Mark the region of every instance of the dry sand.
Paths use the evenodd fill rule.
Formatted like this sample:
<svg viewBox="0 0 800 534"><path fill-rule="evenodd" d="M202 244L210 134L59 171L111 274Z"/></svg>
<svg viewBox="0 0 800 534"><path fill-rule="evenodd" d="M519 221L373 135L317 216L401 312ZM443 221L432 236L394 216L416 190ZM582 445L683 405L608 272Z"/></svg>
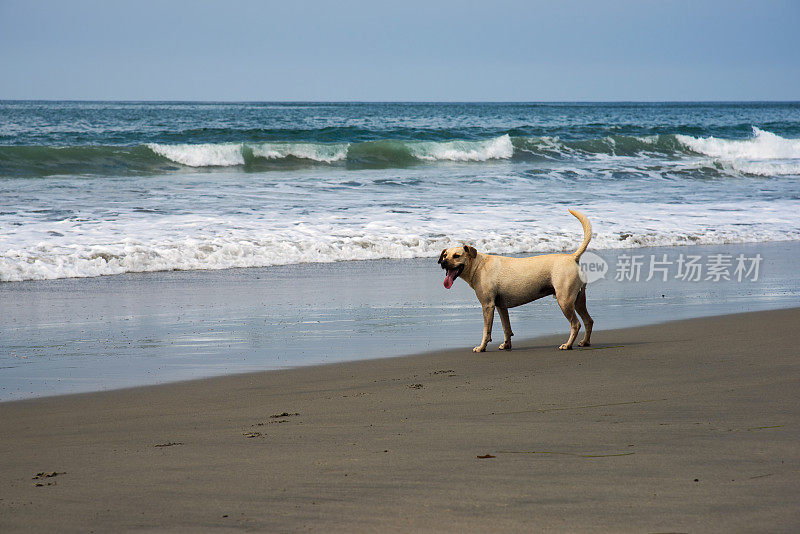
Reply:
<svg viewBox="0 0 800 534"><path fill-rule="evenodd" d="M516 342L515 351L474 354L467 349L421 355L234 376L108 392L0 403L0 532L155 530L189 532L224 530L402 532L435 531L788 532L800 530L800 355L793 336L800 321L800 308L706 318L621 330L596 332L592 349L555 351L563 336Z"/></svg>

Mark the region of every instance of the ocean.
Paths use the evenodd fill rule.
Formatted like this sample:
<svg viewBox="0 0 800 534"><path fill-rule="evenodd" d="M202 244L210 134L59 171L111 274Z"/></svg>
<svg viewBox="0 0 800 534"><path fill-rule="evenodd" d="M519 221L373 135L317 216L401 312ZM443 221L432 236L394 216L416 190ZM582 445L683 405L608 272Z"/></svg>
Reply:
<svg viewBox="0 0 800 534"><path fill-rule="evenodd" d="M800 240L800 103L301 103L83 102L0 101L0 282L101 276L135 272L219 269L358 260L436 257L442 248L464 242L490 253L532 253L575 250L581 239L580 225L566 210L575 207L590 217L596 233L591 245L594 250L626 248Z"/></svg>

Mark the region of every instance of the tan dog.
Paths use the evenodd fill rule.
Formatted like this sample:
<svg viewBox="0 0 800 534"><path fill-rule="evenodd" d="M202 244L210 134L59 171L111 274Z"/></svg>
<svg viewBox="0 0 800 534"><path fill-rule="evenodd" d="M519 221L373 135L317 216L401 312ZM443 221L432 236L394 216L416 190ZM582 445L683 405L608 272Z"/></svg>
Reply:
<svg viewBox="0 0 800 534"><path fill-rule="evenodd" d="M586 329L585 336L578 346L589 346L593 322L586 308L585 279L578 263L591 238L592 230L589 220L579 211L568 210L582 223L584 234L583 242L574 254L553 254L522 258L514 258L478 253L475 248L467 245L443 250L437 262L447 271L444 286L449 290L456 278L461 277L474 289L483 309L484 326L481 344L473 348L473 352L483 352L490 341L495 309L499 312L505 339L498 349L510 351L512 332L507 309L533 301L548 295L554 295L564 314L570 323L571 331L568 341L558 347L563 350L570 350L581 326L575 314L580 315Z"/></svg>

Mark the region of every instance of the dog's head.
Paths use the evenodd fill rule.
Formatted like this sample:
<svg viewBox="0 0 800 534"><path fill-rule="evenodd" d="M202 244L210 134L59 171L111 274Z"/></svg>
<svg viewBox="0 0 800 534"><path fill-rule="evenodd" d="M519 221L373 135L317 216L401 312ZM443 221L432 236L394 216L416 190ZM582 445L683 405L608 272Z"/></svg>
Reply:
<svg viewBox="0 0 800 534"><path fill-rule="evenodd" d="M475 259L477 255L476 249L467 245L463 245L463 247L455 247L443 250L440 255L438 262L446 272L446 276L444 282L444 287L450 289L458 276L470 265L471 261Z"/></svg>

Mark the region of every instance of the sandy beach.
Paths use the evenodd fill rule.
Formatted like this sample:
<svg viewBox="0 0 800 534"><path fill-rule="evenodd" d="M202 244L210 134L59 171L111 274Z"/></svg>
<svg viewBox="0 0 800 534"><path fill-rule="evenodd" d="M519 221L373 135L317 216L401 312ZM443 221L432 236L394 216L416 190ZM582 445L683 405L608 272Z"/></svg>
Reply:
<svg viewBox="0 0 800 534"><path fill-rule="evenodd" d="M793 335L800 324L800 68L800 2L545 2L463 3L317 2L0 2L0 533L188 533L258 532L381 533L800 533L800 350Z"/></svg>
<svg viewBox="0 0 800 534"><path fill-rule="evenodd" d="M554 350L562 335L518 342L513 351L477 355L463 349L426 354L240 375L122 390L0 403L0 531L150 531L184 532L240 530L283 531L423 531L792 532L798 528L800 358L790 334L800 319L800 308L685 320L629 329L597 331L594 347L566 352Z"/></svg>

